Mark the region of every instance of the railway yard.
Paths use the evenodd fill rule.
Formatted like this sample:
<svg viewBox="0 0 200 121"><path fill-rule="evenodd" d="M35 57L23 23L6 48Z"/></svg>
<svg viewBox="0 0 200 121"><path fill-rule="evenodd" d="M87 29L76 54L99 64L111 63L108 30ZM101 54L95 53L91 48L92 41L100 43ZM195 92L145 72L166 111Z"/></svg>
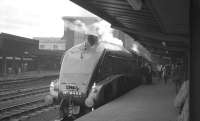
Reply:
<svg viewBox="0 0 200 121"><path fill-rule="evenodd" d="M138 119L142 118L142 120L152 119L175 120L177 113L175 109L172 105L173 105L173 101L175 97L175 84L174 86L171 80L169 84L160 83L158 79L154 78L154 85L144 85L130 91L126 94L121 96L113 101L108 103L86 115L76 119L82 121L90 120L92 121L100 119L105 120L110 120L111 118L114 120L128 120L134 118ZM49 85L51 81L57 79L58 75L43 76L34 78L35 77L30 77L22 79L18 79L2 80L0 81L1 85L0 96L0 120L3 121L53 121L59 118L59 114L58 105L47 105L44 100L44 98L49 92ZM163 110L165 113L165 115L155 116L157 115L155 112L163 114ZM150 111L150 109L155 106L155 108L153 112ZM130 113L135 113L133 112L137 113L133 116L130 116ZM148 113L145 117L141 114L145 114ZM161 105L156 107L155 105ZM131 108L135 106L137 108ZM136 115L138 112L140 115ZM102 112L107 112L106 114ZM129 115L128 117L124 115ZM129 102L133 101L134 103ZM125 118L127 119L120 119ZM115 112L112 111L115 110Z"/></svg>
<svg viewBox="0 0 200 121"><path fill-rule="evenodd" d="M0 115L0 120L4 121L13 120L20 120L29 118L34 115L38 113L43 111L47 111L47 109L53 109L57 107L56 105L47 105L44 100L44 98L49 92L49 85L51 81L56 79L58 77L57 73L49 75L45 75L39 74L39 76L38 77L33 74L31 78L31 76L24 78L14 77L17 79L13 79L15 78L5 80L1 79L0 82ZM26 75L22 76L25 77Z"/></svg>

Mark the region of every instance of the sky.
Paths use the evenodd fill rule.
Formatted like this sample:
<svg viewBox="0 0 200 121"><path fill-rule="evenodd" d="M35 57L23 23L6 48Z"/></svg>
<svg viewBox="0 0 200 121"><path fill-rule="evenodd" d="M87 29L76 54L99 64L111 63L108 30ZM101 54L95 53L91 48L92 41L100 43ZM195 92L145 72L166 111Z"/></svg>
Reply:
<svg viewBox="0 0 200 121"><path fill-rule="evenodd" d="M62 19L63 16L95 16L95 15L80 7L74 3L68 0L0 0L0 33L2 32L30 38L37 37L62 37L64 33L64 22Z"/></svg>

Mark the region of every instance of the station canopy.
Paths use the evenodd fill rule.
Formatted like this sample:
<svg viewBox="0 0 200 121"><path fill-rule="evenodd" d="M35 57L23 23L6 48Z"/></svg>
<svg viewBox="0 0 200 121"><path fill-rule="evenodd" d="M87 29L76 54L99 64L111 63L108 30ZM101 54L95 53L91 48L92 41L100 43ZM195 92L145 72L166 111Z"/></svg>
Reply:
<svg viewBox="0 0 200 121"><path fill-rule="evenodd" d="M177 58L181 58L185 56L189 52L190 46L189 18L189 12L190 0L70 0L73 2L93 13L105 20L109 22L113 28L120 30L126 33L132 37L146 48L152 53L152 57Z"/></svg>

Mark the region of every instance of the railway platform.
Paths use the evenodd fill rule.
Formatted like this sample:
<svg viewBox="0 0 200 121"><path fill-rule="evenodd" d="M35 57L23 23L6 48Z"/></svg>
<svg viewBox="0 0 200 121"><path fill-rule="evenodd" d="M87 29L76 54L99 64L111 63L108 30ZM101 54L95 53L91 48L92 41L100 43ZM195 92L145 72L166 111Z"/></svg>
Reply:
<svg viewBox="0 0 200 121"><path fill-rule="evenodd" d="M37 77L52 76L60 74L59 73L59 71L27 71L29 72L25 72L15 75L17 74L12 74L5 76L0 76L0 81L9 80L21 79L28 78Z"/></svg>
<svg viewBox="0 0 200 121"><path fill-rule="evenodd" d="M171 80L169 83L165 84L162 82L155 81L157 82L151 85L143 85L133 90L111 102L84 116L83 116L76 120L77 121L176 121L177 119L178 113L175 108L173 104L176 95L175 86Z"/></svg>

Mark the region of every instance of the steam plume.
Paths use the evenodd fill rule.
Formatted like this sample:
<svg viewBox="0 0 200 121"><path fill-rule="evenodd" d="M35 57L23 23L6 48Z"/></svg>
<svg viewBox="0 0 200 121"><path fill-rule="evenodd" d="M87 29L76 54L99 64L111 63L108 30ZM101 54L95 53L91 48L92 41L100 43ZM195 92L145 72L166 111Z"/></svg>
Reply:
<svg viewBox="0 0 200 121"><path fill-rule="evenodd" d="M65 28L67 28L73 31L79 32L85 34L91 34L97 36L99 39L99 41L104 41L120 45L121 46L123 46L123 41L113 36L113 29L111 28L111 24L103 20L100 21L90 25L87 25L83 22L79 20L71 21L67 21L66 19L65 24ZM136 41L132 40L130 44L129 49L133 50L135 52L140 55L144 57L148 60L151 61L151 56L150 52L139 43Z"/></svg>

